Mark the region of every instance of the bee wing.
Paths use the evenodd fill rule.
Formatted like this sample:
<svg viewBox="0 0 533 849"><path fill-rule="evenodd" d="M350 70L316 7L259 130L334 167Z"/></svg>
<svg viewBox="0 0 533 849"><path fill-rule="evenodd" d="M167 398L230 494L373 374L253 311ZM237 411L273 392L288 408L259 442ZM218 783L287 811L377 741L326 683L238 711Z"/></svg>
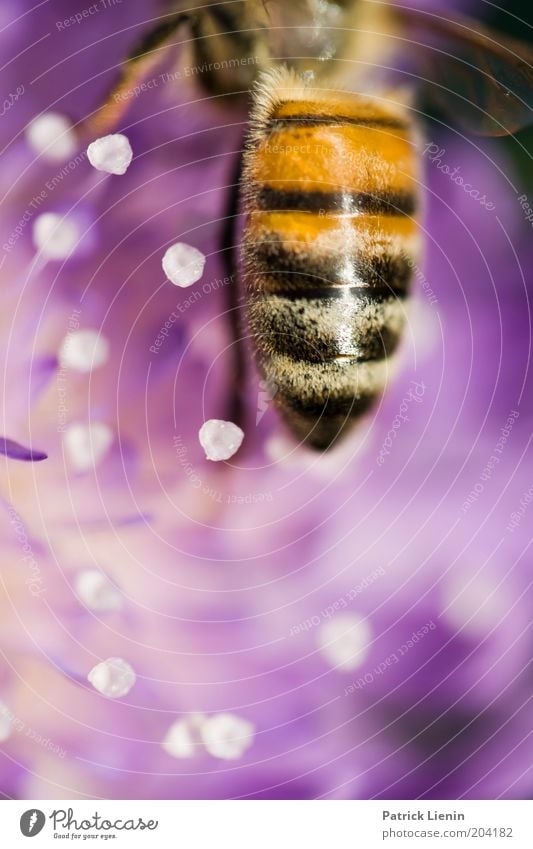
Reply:
<svg viewBox="0 0 533 849"><path fill-rule="evenodd" d="M409 69L416 73L425 93L459 125L469 132L482 135L499 136L513 133L533 122L533 49L520 41L505 37L464 16L436 13L397 7L392 11L397 23L408 39Z"/></svg>

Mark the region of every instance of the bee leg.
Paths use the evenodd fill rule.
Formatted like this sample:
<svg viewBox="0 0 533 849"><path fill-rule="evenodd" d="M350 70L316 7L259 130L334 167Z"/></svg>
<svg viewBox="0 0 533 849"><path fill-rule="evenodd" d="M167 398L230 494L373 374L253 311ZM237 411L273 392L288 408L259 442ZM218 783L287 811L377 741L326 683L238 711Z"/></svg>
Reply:
<svg viewBox="0 0 533 849"><path fill-rule="evenodd" d="M169 41L181 25L190 20L188 13L176 12L164 16L151 30L145 32L121 65L119 78L96 111L78 124L76 130L79 137L84 142L99 135L109 132L116 126L128 107L131 98L127 95L135 85L141 83L160 62L168 50L173 46Z"/></svg>
<svg viewBox="0 0 533 849"><path fill-rule="evenodd" d="M239 293L237 277L238 259L238 228L240 197L240 186L244 154L240 151L231 177L223 227L221 233L221 248L226 276L230 282L225 286L226 310L232 338L231 355L231 386L229 394L227 418L232 421L244 430L246 422L246 406L245 401L247 370L246 351L243 338L242 319L242 298Z"/></svg>

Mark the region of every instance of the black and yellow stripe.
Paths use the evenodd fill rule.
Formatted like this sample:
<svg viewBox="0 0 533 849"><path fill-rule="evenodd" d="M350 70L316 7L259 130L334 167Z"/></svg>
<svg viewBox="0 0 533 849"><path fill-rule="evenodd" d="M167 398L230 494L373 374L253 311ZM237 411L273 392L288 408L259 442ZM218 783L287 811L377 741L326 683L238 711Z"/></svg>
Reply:
<svg viewBox="0 0 533 849"><path fill-rule="evenodd" d="M399 297L405 296L412 271L412 264L404 254L384 253L369 257L365 252L355 252L348 262L331 263L331 257L324 254L315 254L302 251L300 242L287 243L275 238L268 241L259 241L246 244L246 255L249 267L255 269L261 290L266 293L279 294L301 291L304 296L307 290L319 287L328 291L353 287L365 287L369 295L374 290L386 289ZM258 269L266 269L262 274Z"/></svg>
<svg viewBox="0 0 533 849"><path fill-rule="evenodd" d="M387 215L413 215L416 210L416 199L413 193L385 191L377 192L365 192L314 190L305 191L292 189L288 190L264 186L257 191L256 202L258 210L281 211L305 211L325 214L334 213L341 215L351 215L362 214L382 216Z"/></svg>

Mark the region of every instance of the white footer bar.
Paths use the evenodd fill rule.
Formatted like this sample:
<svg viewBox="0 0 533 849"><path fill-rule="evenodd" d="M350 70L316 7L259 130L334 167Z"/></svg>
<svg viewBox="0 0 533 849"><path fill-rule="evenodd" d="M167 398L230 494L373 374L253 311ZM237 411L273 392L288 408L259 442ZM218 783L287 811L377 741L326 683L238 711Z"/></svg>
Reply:
<svg viewBox="0 0 533 849"><path fill-rule="evenodd" d="M438 801L424 802L402 801L103 801L6 801L0 803L0 844L7 849L22 846L45 847L69 844L126 847L184 847L192 849L313 849L371 849L375 847L435 849L471 847L505 849L531 849L533 845L533 801Z"/></svg>

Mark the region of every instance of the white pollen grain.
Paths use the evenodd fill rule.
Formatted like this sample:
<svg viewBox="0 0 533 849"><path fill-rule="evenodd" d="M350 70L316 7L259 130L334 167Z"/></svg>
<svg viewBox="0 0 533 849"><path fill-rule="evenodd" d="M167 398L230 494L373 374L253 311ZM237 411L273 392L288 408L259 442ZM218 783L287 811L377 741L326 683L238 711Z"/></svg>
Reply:
<svg viewBox="0 0 533 849"><path fill-rule="evenodd" d="M25 133L27 141L34 152L42 156L46 160L52 162L59 162L64 161L75 154L78 146L74 130L68 118L60 113L48 112L34 119L27 127Z"/></svg>
<svg viewBox="0 0 533 849"><path fill-rule="evenodd" d="M322 624L318 632L318 644L320 651L332 667L348 671L357 669L368 655L372 634L370 626L367 620L355 614L347 613L341 613Z"/></svg>
<svg viewBox="0 0 533 849"><path fill-rule="evenodd" d="M111 657L92 668L87 677L89 682L96 690L106 697L111 699L120 698L128 694L136 682L136 676L134 671L130 664L121 658Z"/></svg>
<svg viewBox="0 0 533 849"><path fill-rule="evenodd" d="M244 433L241 428L231 422L216 419L212 419L205 422L200 429L199 434L199 440L208 460L215 461L222 461L227 460L233 456L239 449L244 439Z"/></svg>
<svg viewBox="0 0 533 849"><path fill-rule="evenodd" d="M133 158L133 152L128 138L122 134L112 134L97 139L90 144L87 149L87 156L90 163L95 169L104 172L115 175L123 175L127 170Z"/></svg>
<svg viewBox="0 0 533 849"><path fill-rule="evenodd" d="M33 226L33 241L35 246L46 260L60 260L65 259L72 253L79 241L81 234L75 221L56 213L49 212L39 215L36 219Z"/></svg>
<svg viewBox="0 0 533 849"><path fill-rule="evenodd" d="M162 264L163 270L168 279L175 285L182 287L187 287L198 281L202 276L204 270L206 259L203 253L188 244L178 242L168 248L163 257Z"/></svg>
<svg viewBox="0 0 533 849"><path fill-rule="evenodd" d="M237 760L241 758L253 743L255 729L252 723L231 713L219 713L208 718L201 727L201 736L207 752L216 758L224 760Z"/></svg>
<svg viewBox="0 0 533 849"><path fill-rule="evenodd" d="M61 344L59 355L60 364L64 367L83 373L87 373L103 365L107 362L109 354L109 341L96 330L84 329L68 333Z"/></svg>
<svg viewBox="0 0 533 849"><path fill-rule="evenodd" d="M88 424L77 423L69 426L64 435L64 444L72 466L79 471L86 471L96 466L104 457L108 451L113 441L113 432L109 426L100 422L95 422Z"/></svg>
<svg viewBox="0 0 533 849"><path fill-rule="evenodd" d="M113 612L121 609L123 605L123 598L121 594L106 576L97 569L86 569L79 572L75 578L75 590L82 603L92 611L104 613Z"/></svg>
<svg viewBox="0 0 533 849"><path fill-rule="evenodd" d="M170 756L177 759L188 759L193 757L203 750L203 745L201 735L201 729L206 720L205 714L193 714L185 718L175 721L170 727L161 745L164 751Z"/></svg>

